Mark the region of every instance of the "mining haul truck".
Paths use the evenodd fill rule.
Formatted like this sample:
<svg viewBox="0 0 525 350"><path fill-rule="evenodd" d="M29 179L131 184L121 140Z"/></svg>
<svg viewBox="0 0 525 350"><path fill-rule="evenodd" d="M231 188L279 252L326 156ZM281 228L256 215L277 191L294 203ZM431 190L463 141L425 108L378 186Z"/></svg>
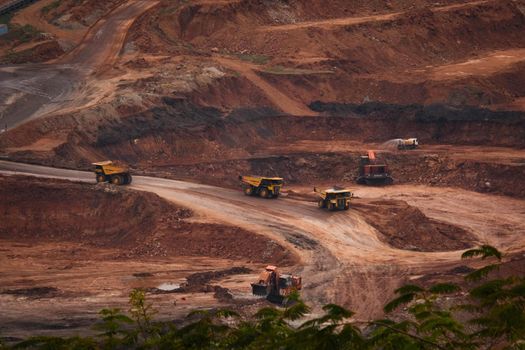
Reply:
<svg viewBox="0 0 525 350"><path fill-rule="evenodd" d="M319 197L318 204L319 208L327 208L330 210L348 210L350 207L350 202L352 195L351 191L349 189L341 188L335 186L332 188L324 190L320 190L314 187L314 192L318 194L320 198Z"/></svg>
<svg viewBox="0 0 525 350"><path fill-rule="evenodd" d="M252 196L250 195L255 195L259 196L263 198L277 198L280 194L281 189L284 183L283 179L278 177L247 176L239 176L239 180L241 181L241 187L245 195Z"/></svg>
<svg viewBox="0 0 525 350"><path fill-rule="evenodd" d="M255 295L265 297L268 301L284 305L288 304L288 296L295 291L298 291L302 289L302 277L289 274L281 274L275 266L269 265L265 269L260 275L257 283L252 283L252 293Z"/></svg>
<svg viewBox="0 0 525 350"><path fill-rule="evenodd" d="M94 171L96 176L96 180L98 183L105 182L109 182L116 185L124 185L132 183L132 177L130 173L128 168L114 164L112 161L104 161L91 164L95 166Z"/></svg>
<svg viewBox="0 0 525 350"><path fill-rule="evenodd" d="M416 149L419 145L417 138L410 138L408 139L400 139L397 146L398 150Z"/></svg>
<svg viewBox="0 0 525 350"><path fill-rule="evenodd" d="M359 184L373 185L386 184L392 184L393 180L389 173L389 169L387 164L378 160L375 155L375 151L368 151L368 156L361 156L360 162L359 175L356 180Z"/></svg>

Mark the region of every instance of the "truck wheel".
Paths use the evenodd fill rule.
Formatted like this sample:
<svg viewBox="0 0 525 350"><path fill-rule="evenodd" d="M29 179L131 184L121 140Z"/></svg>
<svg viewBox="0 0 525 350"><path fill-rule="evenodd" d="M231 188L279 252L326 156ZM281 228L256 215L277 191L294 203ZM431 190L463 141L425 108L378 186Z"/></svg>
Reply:
<svg viewBox="0 0 525 350"><path fill-rule="evenodd" d="M133 175L129 174L127 176L127 184L131 184L132 182L132 176Z"/></svg>
<svg viewBox="0 0 525 350"><path fill-rule="evenodd" d="M97 175L96 178L97 183L100 183L105 182L105 176L103 175Z"/></svg>
<svg viewBox="0 0 525 350"><path fill-rule="evenodd" d="M269 193L268 189L264 188L260 190L259 195L259 196L263 198L267 198L269 197Z"/></svg>
<svg viewBox="0 0 525 350"><path fill-rule="evenodd" d="M320 208L324 208L326 207L325 202L324 200L320 199L319 199L318 203L318 207Z"/></svg>
<svg viewBox="0 0 525 350"><path fill-rule="evenodd" d="M346 204L345 205L344 210L349 210L350 206L350 204L348 203Z"/></svg>
<svg viewBox="0 0 525 350"><path fill-rule="evenodd" d="M112 184L117 185L122 185L124 181L123 179L120 175L116 175L112 177L111 182Z"/></svg>
<svg viewBox="0 0 525 350"><path fill-rule="evenodd" d="M336 207L335 204L331 203L330 202L328 206L329 210L334 211Z"/></svg>
<svg viewBox="0 0 525 350"><path fill-rule="evenodd" d="M253 194L253 188L251 186L248 186L244 187L243 191L245 195L250 196Z"/></svg>

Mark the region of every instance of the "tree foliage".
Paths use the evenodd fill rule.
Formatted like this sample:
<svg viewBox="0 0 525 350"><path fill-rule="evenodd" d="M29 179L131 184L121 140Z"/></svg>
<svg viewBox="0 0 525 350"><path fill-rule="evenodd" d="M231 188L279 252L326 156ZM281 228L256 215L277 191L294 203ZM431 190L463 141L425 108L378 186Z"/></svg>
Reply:
<svg viewBox="0 0 525 350"><path fill-rule="evenodd" d="M251 317L247 318L225 309L192 311L180 328L171 322L158 322L154 320L156 312L143 291L135 289L130 295L129 316L116 309L105 309L100 312L101 321L93 327L98 332L95 338L85 337L33 337L9 347L0 343L0 348L27 349L243 349L346 349L350 350L373 349L395 350L402 349L525 349L525 279L521 276L489 279L490 272L498 269L502 256L498 250L488 245L466 251L462 256L463 259L481 258L481 261L494 260L492 264L481 267L465 277L468 290L462 290L457 284L441 283L426 287L415 285L406 285L396 290L396 297L383 307L387 318L369 321L356 321L353 312L335 304L327 304L316 318L310 315L311 309L295 294L291 296L289 306L285 308L265 307L259 310Z"/></svg>

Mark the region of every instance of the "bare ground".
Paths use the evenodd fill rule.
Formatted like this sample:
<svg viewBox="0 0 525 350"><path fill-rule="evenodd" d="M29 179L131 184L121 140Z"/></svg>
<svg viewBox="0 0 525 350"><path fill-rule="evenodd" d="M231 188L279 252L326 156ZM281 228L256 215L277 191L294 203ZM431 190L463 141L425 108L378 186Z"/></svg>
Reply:
<svg viewBox="0 0 525 350"><path fill-rule="evenodd" d="M188 206L197 213L199 221L228 224L259 233L292 250L300 256L302 269L296 271L307 277L303 294L307 301L317 305L329 302L337 302L351 307L361 315L377 316L384 301L390 297L393 290L412 276L451 269L459 263L460 251L422 252L397 248L386 243L378 229L369 223L369 219L356 209L348 212L332 213L319 210L314 203L288 199L269 201L243 196L241 192L202 185L170 180L136 177L132 188L155 193L168 200ZM520 239L524 230L524 215L522 201L508 198L452 189L431 188L423 186L394 186L382 188L358 188L355 192L359 197L377 202L381 209L391 210L391 202L383 208L382 200L403 201L416 208L433 223L438 222L470 232L463 239L474 245L480 242L491 244L508 253L523 251L523 243ZM32 166L2 163L2 168L56 177L66 177L92 182L92 174ZM425 233L418 231L411 234L415 242L421 241L417 236ZM295 192L305 191L296 187ZM249 278L244 283L248 285ZM203 196L208 200L202 201Z"/></svg>
<svg viewBox="0 0 525 350"><path fill-rule="evenodd" d="M2 272L2 304L7 303L3 324L11 335L22 336L37 331L70 333L75 329L86 329L102 306L125 306L127 293L133 287L156 288L163 282L182 283L190 276L221 276L218 281L207 281L230 290L234 300L257 302L249 296L249 284L265 261L274 258L304 276L304 297L316 307L329 302L345 304L367 318L381 315L381 307L399 285L418 276L439 275L460 266L459 249L480 243L489 243L510 254L521 254L524 249L523 116L498 110L523 110L523 56L525 20L521 1L444 1L437 7L433 1L393 1L386 7L382 1L312 1L268 7L262 2L249 7L244 1L130 1L119 7L81 32L49 31L80 46L48 64L0 67L1 130L7 122L9 130L0 135L0 154L22 161L86 169L90 162L106 158L125 160L143 173L207 183L203 184L138 176L131 189L155 193L168 201L126 190L112 194L118 203L103 200L113 188L39 180L2 178L2 189L13 205L5 207ZM289 197L270 202L242 196L234 187L237 174L246 172L279 173L292 185ZM352 184L360 154L371 148L381 150L400 185L382 188L357 187ZM213 298L217 289L198 286L199 292L151 295L164 317L177 317L196 307L212 307L225 300ZM318 210L312 200L311 185L329 185L336 183L355 187L355 209L345 213L330 213ZM4 174L18 173L93 182L93 174L1 162ZM382 143L395 137L415 137L422 139L423 149L405 153L390 149ZM219 273L239 263L255 272L228 276ZM38 6L32 6L21 20L39 25ZM81 9L73 9L73 22L87 18ZM434 103L447 107L437 111L426 105ZM49 16L62 15L67 3ZM239 244L238 236L249 238L249 244ZM171 216L174 203L180 212ZM194 215L185 217L186 206ZM99 231L106 235L91 239ZM26 212L33 220L24 221Z"/></svg>

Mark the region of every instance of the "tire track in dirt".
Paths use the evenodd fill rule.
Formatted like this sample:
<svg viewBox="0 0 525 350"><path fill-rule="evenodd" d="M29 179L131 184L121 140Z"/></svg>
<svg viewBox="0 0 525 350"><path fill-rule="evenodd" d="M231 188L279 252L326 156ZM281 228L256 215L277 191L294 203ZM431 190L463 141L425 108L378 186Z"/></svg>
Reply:
<svg viewBox="0 0 525 350"><path fill-rule="evenodd" d="M265 235L297 253L301 257L302 273L306 282L304 296L316 306L330 301L350 305L356 312L363 313L377 312L379 303L390 296L399 283L410 276L449 269L459 264L460 251L436 252L422 252L396 249L380 240L377 231L356 212L328 212L319 210L314 203L302 202L288 199L266 200L243 196L239 191L175 180L136 176L131 188L154 193L166 199L194 210L198 220L237 226ZM381 197L403 199L417 206L430 217L474 229L479 239L492 244L505 252L517 252L525 250L525 210L521 210L523 201L490 195L476 194L462 190L408 186L374 189L360 189L357 194L372 198ZM68 179L89 182L94 182L92 173L5 162L1 161L0 173L18 172L36 176ZM505 229L494 232L494 228L499 226ZM472 202L466 199L472 196L476 197ZM489 223L484 227L484 217ZM489 217L488 210L494 211Z"/></svg>
<svg viewBox="0 0 525 350"><path fill-rule="evenodd" d="M159 3L159 1L145 0L136 0L126 2L101 19L89 30L81 43L71 52L58 60L45 64L0 67L0 86L6 89L0 94L0 105L4 101L11 101L8 105L0 111L0 120L2 127L6 124L11 129L29 120L37 118L68 108L81 107L87 104L94 96L86 96L91 74L99 72L110 66L116 61L123 45L129 29L138 16ZM103 96L104 91L98 91L99 96Z"/></svg>

